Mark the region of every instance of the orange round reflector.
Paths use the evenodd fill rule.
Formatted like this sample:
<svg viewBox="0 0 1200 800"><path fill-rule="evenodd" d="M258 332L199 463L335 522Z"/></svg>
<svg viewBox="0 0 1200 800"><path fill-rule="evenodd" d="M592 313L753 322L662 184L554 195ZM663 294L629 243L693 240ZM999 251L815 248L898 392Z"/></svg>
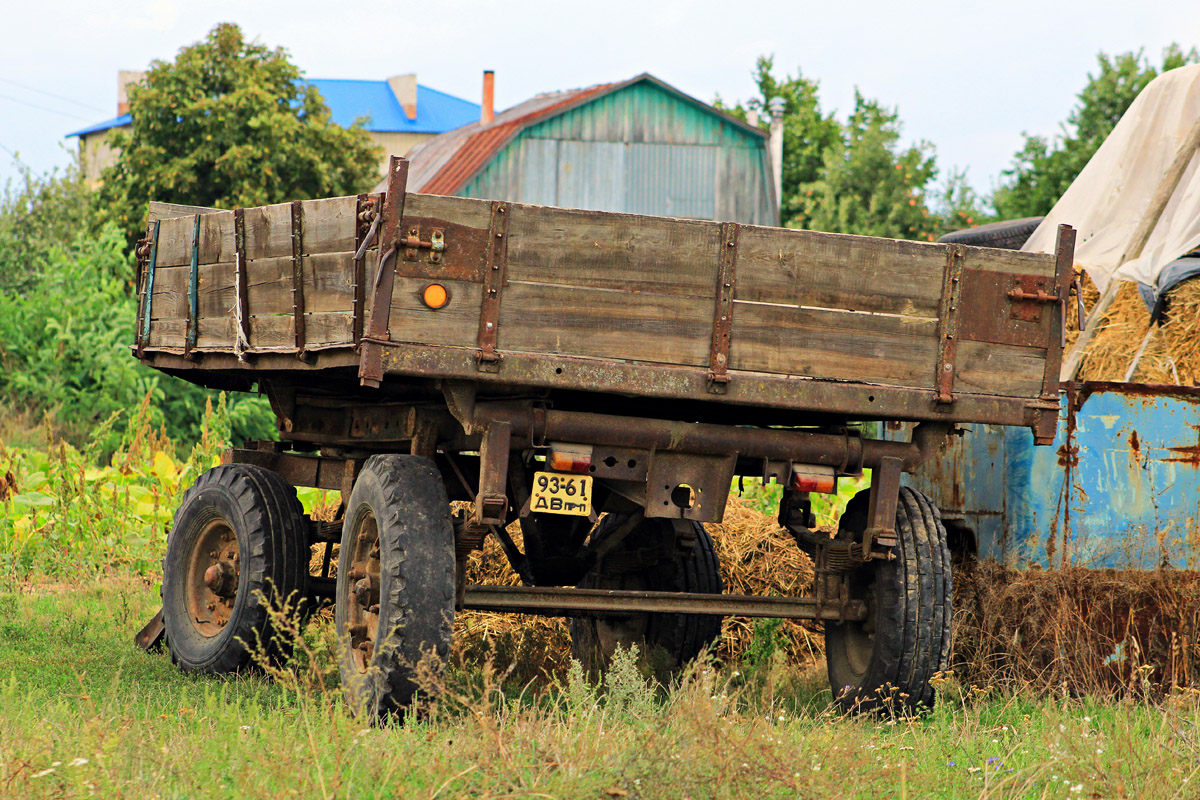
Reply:
<svg viewBox="0 0 1200 800"><path fill-rule="evenodd" d="M446 305L449 298L447 290L444 286L435 283L427 286L423 289L422 300L430 309L439 309Z"/></svg>

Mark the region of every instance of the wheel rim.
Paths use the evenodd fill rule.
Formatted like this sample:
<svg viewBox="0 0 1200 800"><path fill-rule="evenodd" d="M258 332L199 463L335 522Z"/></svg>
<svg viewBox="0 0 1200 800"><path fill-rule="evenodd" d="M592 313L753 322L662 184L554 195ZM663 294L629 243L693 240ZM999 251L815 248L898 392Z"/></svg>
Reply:
<svg viewBox="0 0 1200 800"><path fill-rule="evenodd" d="M196 538L188 564L185 581L186 593L185 601L190 621L201 635L210 638L220 635L231 619L236 604L240 574L239 544L236 532L224 519L217 518L206 523Z"/></svg>
<svg viewBox="0 0 1200 800"><path fill-rule="evenodd" d="M854 674L860 678L867 672L875 645L875 581L871 580L868 585L858 591L852 590L852 594L867 603L868 615L864 621L846 622L842 623L842 633L846 662Z"/></svg>
<svg viewBox="0 0 1200 800"><path fill-rule="evenodd" d="M374 515L368 511L361 519L354 533L351 568L348 574L346 606L349 611L347 629L350 651L355 668L360 673L366 672L374 656L379 618L380 578L380 556L378 523Z"/></svg>

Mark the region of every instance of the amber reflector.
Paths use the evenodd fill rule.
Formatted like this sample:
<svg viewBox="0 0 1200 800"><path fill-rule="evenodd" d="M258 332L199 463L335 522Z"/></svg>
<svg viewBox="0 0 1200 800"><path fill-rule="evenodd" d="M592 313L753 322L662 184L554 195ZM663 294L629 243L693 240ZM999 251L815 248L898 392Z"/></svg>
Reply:
<svg viewBox="0 0 1200 800"><path fill-rule="evenodd" d="M425 304L432 309L439 309L447 304L448 298L448 294L446 288L439 284L430 284L423 290L422 299Z"/></svg>

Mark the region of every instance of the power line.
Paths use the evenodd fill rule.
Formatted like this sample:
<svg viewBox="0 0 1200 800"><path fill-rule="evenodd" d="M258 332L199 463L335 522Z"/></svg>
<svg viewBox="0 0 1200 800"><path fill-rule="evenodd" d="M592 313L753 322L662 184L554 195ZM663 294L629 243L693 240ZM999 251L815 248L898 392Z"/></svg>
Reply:
<svg viewBox="0 0 1200 800"><path fill-rule="evenodd" d="M45 107L7 95L0 94L0 99L6 99L35 109L68 117L85 122L90 120L73 113L63 111Z"/></svg>
<svg viewBox="0 0 1200 800"><path fill-rule="evenodd" d="M17 82L8 78L0 77L1 81L26 90L41 94L79 106L100 113L105 113L104 110L76 100Z"/></svg>

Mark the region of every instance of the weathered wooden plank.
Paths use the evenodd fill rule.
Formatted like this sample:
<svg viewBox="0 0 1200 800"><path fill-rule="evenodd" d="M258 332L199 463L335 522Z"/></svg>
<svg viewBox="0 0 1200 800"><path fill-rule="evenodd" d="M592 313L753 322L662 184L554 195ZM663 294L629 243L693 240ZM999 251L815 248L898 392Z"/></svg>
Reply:
<svg viewBox="0 0 1200 800"><path fill-rule="evenodd" d="M421 300L423 290L431 281L419 278L397 277L393 292L389 326L391 341L450 346L474 347L476 343L483 284L466 281L437 280L448 290L449 300L445 306L436 310L428 308Z"/></svg>
<svg viewBox="0 0 1200 800"><path fill-rule="evenodd" d="M186 319L161 319L152 321L148 346L154 348L184 349L186 341L187 323Z"/></svg>
<svg viewBox="0 0 1200 800"><path fill-rule="evenodd" d="M190 264L192 248L192 241L194 229L194 217L176 217L159 221L159 233L156 268L175 266Z"/></svg>
<svg viewBox="0 0 1200 800"><path fill-rule="evenodd" d="M508 275L510 281L517 281L713 298L718 265L719 225L712 222L658 218L624 214L601 214L579 210L513 205L508 226Z"/></svg>
<svg viewBox="0 0 1200 800"><path fill-rule="evenodd" d="M220 211L220 212L203 216L201 220L199 259L200 264L224 262L233 262L236 256L235 241L234 211Z"/></svg>
<svg viewBox="0 0 1200 800"><path fill-rule="evenodd" d="M906 241L744 225L740 230L738 252L738 279L734 297L742 300L936 318L946 257L944 247Z"/></svg>
<svg viewBox="0 0 1200 800"><path fill-rule="evenodd" d="M320 312L305 314L307 349L316 349L329 346L352 345L352 321L348 314ZM262 349L294 350L294 338L293 319L290 315L272 315L268 316L250 316L251 350ZM233 352L235 340L235 322L232 316L200 317L196 350L217 350Z"/></svg>
<svg viewBox="0 0 1200 800"><path fill-rule="evenodd" d="M730 369L787 374L822 379L856 381L911 387L932 387L933 366L936 355L936 321L931 319L807 308L736 301L731 336Z"/></svg>
<svg viewBox="0 0 1200 800"><path fill-rule="evenodd" d="M150 201L149 206L148 218L150 222L171 218L186 216L193 217L198 214L209 214L220 213L219 209L209 207L180 204L157 201Z"/></svg>
<svg viewBox="0 0 1200 800"><path fill-rule="evenodd" d="M985 271L1032 275L1051 278L1055 277L1055 258L1054 254L1021 252L1023 251L964 246L964 268Z"/></svg>
<svg viewBox="0 0 1200 800"><path fill-rule="evenodd" d="M302 212L304 221L303 230L303 255L309 255L351 251L355 250L356 206L356 196L302 201Z"/></svg>
<svg viewBox="0 0 1200 800"><path fill-rule="evenodd" d="M175 266L156 268L151 309L152 319L168 319L187 318L188 302L187 295L190 269L190 265Z"/></svg>
<svg viewBox="0 0 1200 800"><path fill-rule="evenodd" d="M485 200L413 193L407 193L405 200L405 218L427 218L449 222L466 227L487 230L490 222L490 201Z"/></svg>
<svg viewBox="0 0 1200 800"><path fill-rule="evenodd" d="M497 349L564 354L699 366L707 366L711 335L712 299L676 295L620 292L595 289L583 290L562 286L514 281L505 290L499 318Z"/></svg>
<svg viewBox="0 0 1200 800"><path fill-rule="evenodd" d="M1045 364L1045 349L960 340L958 345L955 366L956 377L953 388L954 394L987 394L1011 397L1036 397L1040 394Z"/></svg>
<svg viewBox="0 0 1200 800"><path fill-rule="evenodd" d="M245 257L250 260L287 256L291 254L291 214L290 203L285 203L244 209L245 229Z"/></svg>

